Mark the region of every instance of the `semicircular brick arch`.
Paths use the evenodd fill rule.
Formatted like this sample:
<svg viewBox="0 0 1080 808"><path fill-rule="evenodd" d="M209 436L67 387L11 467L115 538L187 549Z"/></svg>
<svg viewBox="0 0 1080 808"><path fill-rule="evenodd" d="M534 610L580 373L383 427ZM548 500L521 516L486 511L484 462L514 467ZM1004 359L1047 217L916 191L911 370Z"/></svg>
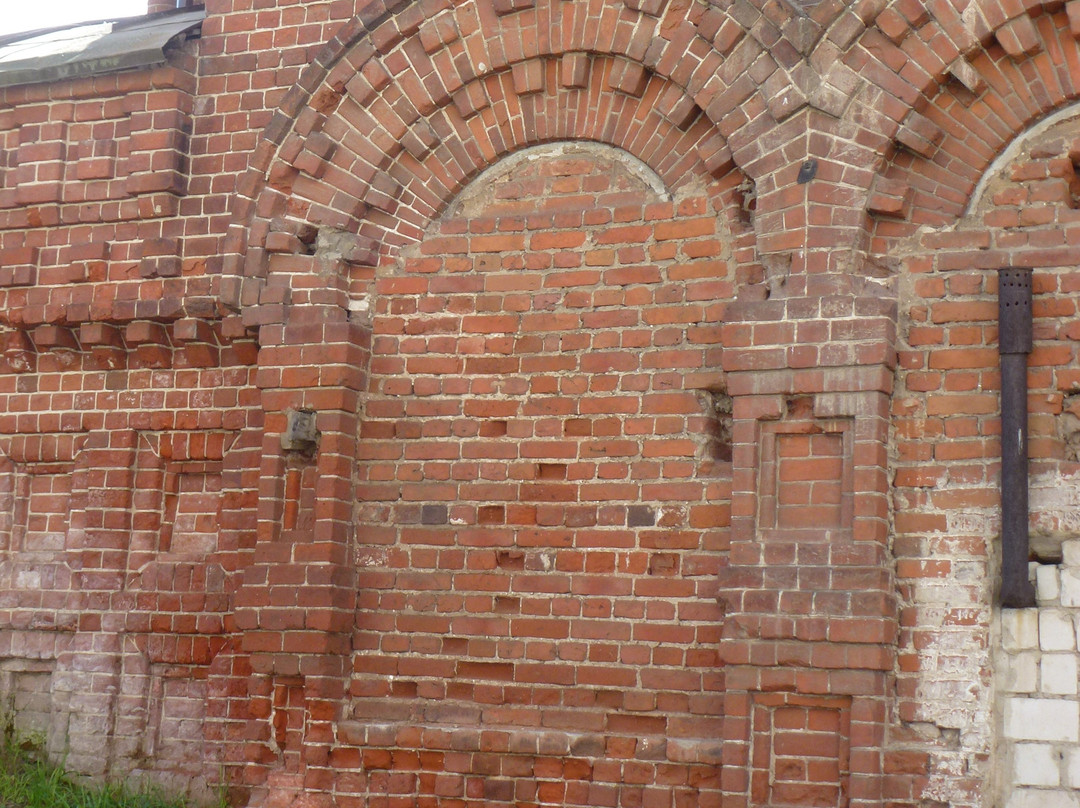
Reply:
<svg viewBox="0 0 1080 808"><path fill-rule="evenodd" d="M965 49L950 61L939 60L927 70L919 87L910 86L904 109L894 97L892 108L905 112L895 116L894 128L880 127L883 134L891 133L867 200L872 254L883 255L897 242L924 226L939 227L953 223L963 215L981 178L1008 144L1045 116L1080 97L1080 48L1064 8L1051 11L1038 8L1008 16L983 9L968 29L969 41L954 33L955 45ZM918 39L924 49L928 29L943 27L931 19L918 30L902 28L885 13L878 20L879 31L890 30L897 43L894 55L913 50L908 41Z"/></svg>
<svg viewBox="0 0 1080 808"><path fill-rule="evenodd" d="M887 3L854 5L832 18L803 63L790 70L794 89L786 97L770 91L772 78L761 85L774 117L781 121L785 106L808 105L816 116L814 126L826 136L811 142L806 156L823 161L823 171L843 176L845 191L816 201L833 207L832 220L848 230L847 236L877 265L887 253L891 239L909 234L922 224L955 219L979 175L1008 139L1073 94L1064 55L1075 49L1066 11L1050 3L1004 9L996 0L980 0L961 10L948 4ZM797 165L776 174L776 197L782 201L795 190ZM729 135L735 160L753 176L755 165L743 158L741 132ZM766 217L771 209L770 189L758 176L758 214ZM762 225L761 253L766 254L776 226ZM1007 98L1010 86L1030 87L1022 100ZM1016 120L1010 120L1013 106L1020 112ZM808 37L817 31L808 22Z"/></svg>
<svg viewBox="0 0 1080 808"><path fill-rule="evenodd" d="M1060 17L1067 20L1059 2L1041 2L1003 6L999 0L976 0L964 8L946 4L914 4L901 1L883 3L881 8L854 6L833 21L815 56L817 62L829 65L820 72L825 96L830 88L848 88L842 96L855 101L842 117L860 128L860 142L877 150L879 159L889 160L897 148L918 152L925 146L920 141L936 134L922 119L926 110L952 85L979 96L987 81L971 63L987 53L997 59L1003 51L1010 59L1021 60L1044 48L1047 22L1061 12ZM834 53L841 54L831 65L823 58Z"/></svg>
<svg viewBox="0 0 1080 808"><path fill-rule="evenodd" d="M408 383L411 372L432 376L417 383L422 393L454 367L444 354L417 371L416 357L387 350L384 328L396 328L397 306L442 307L448 287L469 310L461 339L490 355L516 340L502 329L519 311L496 319L491 344L478 328L488 328L490 297L468 290L491 278L514 285L526 274L517 261L583 262L578 283L592 287L601 268L609 269L596 293L570 289L568 307L609 308L601 316L633 317L656 296L649 326L659 330L656 374L664 377L682 362L691 362L678 406L689 411L686 450L701 445L703 468L724 454L722 419L712 399L724 397L716 326L737 287L758 281L750 213L753 187L745 186L717 120L758 90L739 59L727 65L710 41L700 36L673 49L689 55L682 61L667 59L664 45L645 58L660 19L618 4L611 16L601 10L596 31L575 29L574 39L525 52L492 56L490 49L515 38L496 21L469 18L469 5L429 19L407 8L367 28L356 22L352 45L335 44L322 52L270 125L236 197L222 299L242 309L245 325L260 328L260 378L267 444L260 472L268 492L289 475L287 452L303 451L286 436L299 413L314 412L319 436L314 462L297 471L300 491L334 490L338 499L309 518L326 545L317 552L345 568L311 597L336 604L335 620L315 650L322 673L301 684L273 684L288 699L324 716L344 715L347 651L362 587L355 554L356 502L379 499L353 487L371 436L361 430L371 414L372 389ZM425 239L472 179L527 147L567 143L570 150L602 143L613 169L640 160L647 193L631 183L630 200L597 188L575 208L522 219L518 232L472 234L449 245ZM252 670L269 675L301 667L293 652L264 653L285 632L306 631L298 590L277 588L271 609L263 609L262 583L280 563L267 541L237 595L237 612ZM310 528L301 520L280 520L271 494L260 514L262 536L285 536ZM550 319L551 290L568 279L554 278L529 317L541 325ZM429 285L429 264L435 258L455 268ZM535 13L527 10L502 15L508 29ZM299 756L299 742L286 734L275 744ZM514 294L505 305L534 307L529 294ZM512 265L495 272L489 259L497 251ZM541 267L530 265L527 290L541 282ZM740 89L725 97L721 67ZM307 730L313 738L333 736L326 723ZM631 30L601 42L609 24ZM468 361L483 368L499 365L478 354ZM590 180L606 180L593 169L605 162L589 158ZM487 217L482 227L519 227ZM413 360L406 374L385 365ZM456 272L465 255L473 276ZM709 497L724 497L725 480ZM712 758L700 767L714 777ZM674 406L664 393L656 407ZM441 334L430 345L444 349ZM724 518L709 510L701 518Z"/></svg>
<svg viewBox="0 0 1080 808"><path fill-rule="evenodd" d="M414 6L358 16L327 45L282 102L234 199L233 223L227 241L223 300L235 306L254 301L261 283L243 295L241 278L266 278L271 252L310 254L320 227L361 235L351 248L350 260L366 265L412 241L465 183L499 158L527 146L567 139L615 144L647 164L673 189L697 175L720 174L733 167L731 151L716 124L759 89L745 68L762 47L722 10L636 1L609 4L591 24L580 4L535 6L527 2L424 10ZM553 8L565 15L557 36L547 34ZM521 49L511 49L508 28L521 32ZM733 219L741 200L733 197Z"/></svg>
<svg viewBox="0 0 1080 808"><path fill-rule="evenodd" d="M320 228L355 234L349 261L360 264L375 264L380 253L388 253L418 239L426 226L469 180L502 157L527 146L558 141L594 141L619 147L646 163L672 191L731 163L727 147L693 101L677 87L626 59L572 52L560 58L534 59L467 84L452 96L438 100L402 91L418 76L400 75L373 83L363 71L349 84L331 112L298 120L297 130L285 141L256 202L256 214L249 229L245 275L264 276L270 252L308 253Z"/></svg>

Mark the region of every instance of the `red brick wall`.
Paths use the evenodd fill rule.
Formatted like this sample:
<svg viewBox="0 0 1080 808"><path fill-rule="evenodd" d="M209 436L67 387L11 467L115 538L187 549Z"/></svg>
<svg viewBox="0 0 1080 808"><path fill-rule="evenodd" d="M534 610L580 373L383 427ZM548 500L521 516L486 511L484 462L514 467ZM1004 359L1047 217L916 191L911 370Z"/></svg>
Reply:
<svg viewBox="0 0 1080 808"><path fill-rule="evenodd" d="M70 766L82 771L147 769L179 784L204 773L208 725L213 709L207 686L224 639L231 601L230 580L239 568L251 533L241 528L252 502L244 492L243 467L250 462L251 437L262 419L252 390L254 344L242 341L224 345L221 331L205 326L213 344L213 361L202 361L209 344L184 342L181 336L195 321L185 319L159 331L158 344L135 343L145 320L116 331L109 346L95 345L91 328L61 330L64 348L40 341L28 358L33 368L9 375L3 393L2 494L4 655L14 670L32 672L48 681L50 721L23 726L44 733L49 749L66 755ZM15 683L12 694L18 725L21 687Z"/></svg>
<svg viewBox="0 0 1080 808"><path fill-rule="evenodd" d="M1065 120L1010 148L1009 143L1076 98L1076 6L816 5L799 16L765 3L730 9L679 2L265 3L209 2L201 37L171 51L168 66L0 91L0 689L25 729L45 732L50 749L86 773L145 773L204 795L223 772L237 804L288 808L442 804L956 806L993 804L994 732L992 637L998 430L994 268L1012 263L1036 267L1036 349L1030 362L1034 527L1042 554L1075 530L1070 505L1076 451L1074 125ZM313 443L282 439L290 424L310 413L318 433Z"/></svg>
<svg viewBox="0 0 1080 808"><path fill-rule="evenodd" d="M1075 124L1066 123L1042 129L1012 146L957 229L923 236L907 265L911 274L904 306L900 385L893 407L897 455L895 485L897 572L905 606L902 624L899 688L901 717L915 726L938 725L941 734L933 757L945 762L981 740L963 736L971 716L993 709L991 643L988 634L997 560L999 447L996 266L1033 266L1035 347L1028 360L1032 551L1045 564L1061 559L1060 541L1069 537L1076 461L1068 446L1075 427L1068 414L1076 379L1076 309L1071 289L1075 286L1077 250L1069 233L1075 214L1071 190L1076 182L1070 151L1077 135ZM919 673L930 658L952 668L930 679ZM980 786L975 778L965 786L975 792Z"/></svg>
<svg viewBox="0 0 1080 808"><path fill-rule="evenodd" d="M372 776L362 793L433 794L501 804L537 800L584 804L649 800L703 805L716 803L722 682L716 659L720 614L715 598L716 574L727 547L730 469L717 442L713 394L722 380L710 361L732 276L709 196L698 193L667 201L627 169L630 158L611 149L576 147L563 152L544 149L478 180L399 263L375 280L371 382L361 433L357 535L362 569L350 716L357 725L380 724L360 752ZM416 760L420 771L392 785L380 785L374 773Z"/></svg>

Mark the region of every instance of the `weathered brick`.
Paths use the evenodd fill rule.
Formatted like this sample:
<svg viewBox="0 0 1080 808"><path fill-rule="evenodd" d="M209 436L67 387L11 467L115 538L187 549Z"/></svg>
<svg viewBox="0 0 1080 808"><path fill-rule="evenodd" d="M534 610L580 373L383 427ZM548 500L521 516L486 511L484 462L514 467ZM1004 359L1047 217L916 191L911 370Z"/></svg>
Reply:
<svg viewBox="0 0 1080 808"><path fill-rule="evenodd" d="M302 804L331 792L342 807L391 802L732 805L947 802L958 807L1070 799L1072 734L1026 740L998 734L1075 707L1075 559L1038 565L1042 633L1004 611L999 649L992 628L999 440L995 268L1036 266L1035 345L1029 366L1034 551L1051 562L1074 530L1076 276L1075 123L1052 115L1074 96L1055 58L1074 49L1076 10L990 3L968 11L912 1L815 7L799 18L766 3L710 8L636 1L606 6L505 1L493 9L395 3L215 4L201 29L160 66L2 90L0 110L0 477L3 684L33 724L55 705L69 765L97 775L144 771L209 796L223 760L238 804ZM994 748L1017 763L990 777Z"/></svg>

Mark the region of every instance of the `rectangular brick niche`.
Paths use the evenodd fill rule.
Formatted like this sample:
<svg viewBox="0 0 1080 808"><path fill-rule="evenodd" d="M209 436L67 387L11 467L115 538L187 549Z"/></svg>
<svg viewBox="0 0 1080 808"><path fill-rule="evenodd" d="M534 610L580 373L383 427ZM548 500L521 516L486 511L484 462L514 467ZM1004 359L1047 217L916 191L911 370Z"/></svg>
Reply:
<svg viewBox="0 0 1080 808"><path fill-rule="evenodd" d="M85 434L39 434L5 437L0 446L0 548L7 551L8 557L26 562L39 561L55 561L65 547L70 513L73 474L76 467L76 459L86 438ZM26 570L19 583L29 588L38 588L42 580L38 570Z"/></svg>
<svg viewBox="0 0 1080 808"><path fill-rule="evenodd" d="M54 660L7 659L0 663L0 706L4 711L5 718L14 721L16 730L23 734L34 734L47 735L53 716L52 696Z"/></svg>
<svg viewBox="0 0 1080 808"><path fill-rule="evenodd" d="M32 464L19 466L17 474L15 508L11 546L14 551L28 553L56 553L64 549L69 517L72 464Z"/></svg>
<svg viewBox="0 0 1080 808"><path fill-rule="evenodd" d="M853 455L850 419L763 424L761 436L761 462L759 482L759 525L763 538L780 538L797 541L828 541L838 533L850 533L853 521Z"/></svg>
<svg viewBox="0 0 1080 808"><path fill-rule="evenodd" d="M847 697L816 697L785 693L759 693L754 696L752 728L751 803L756 808L845 808L848 804L848 794L851 700Z"/></svg>

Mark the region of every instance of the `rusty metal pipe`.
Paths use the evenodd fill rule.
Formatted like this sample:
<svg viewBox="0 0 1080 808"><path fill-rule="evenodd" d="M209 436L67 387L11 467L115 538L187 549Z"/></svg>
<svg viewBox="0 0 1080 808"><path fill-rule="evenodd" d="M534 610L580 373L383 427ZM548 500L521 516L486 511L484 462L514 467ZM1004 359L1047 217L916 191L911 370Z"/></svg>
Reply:
<svg viewBox="0 0 1080 808"><path fill-rule="evenodd" d="M1002 578L1000 597L1002 606L1013 608L1035 606L1035 590L1028 577L1029 545L1028 459L1027 422L1027 356L1032 350L1032 270L1028 268L999 269L999 346L1001 377L1001 438L1002 468L1001 472Z"/></svg>

